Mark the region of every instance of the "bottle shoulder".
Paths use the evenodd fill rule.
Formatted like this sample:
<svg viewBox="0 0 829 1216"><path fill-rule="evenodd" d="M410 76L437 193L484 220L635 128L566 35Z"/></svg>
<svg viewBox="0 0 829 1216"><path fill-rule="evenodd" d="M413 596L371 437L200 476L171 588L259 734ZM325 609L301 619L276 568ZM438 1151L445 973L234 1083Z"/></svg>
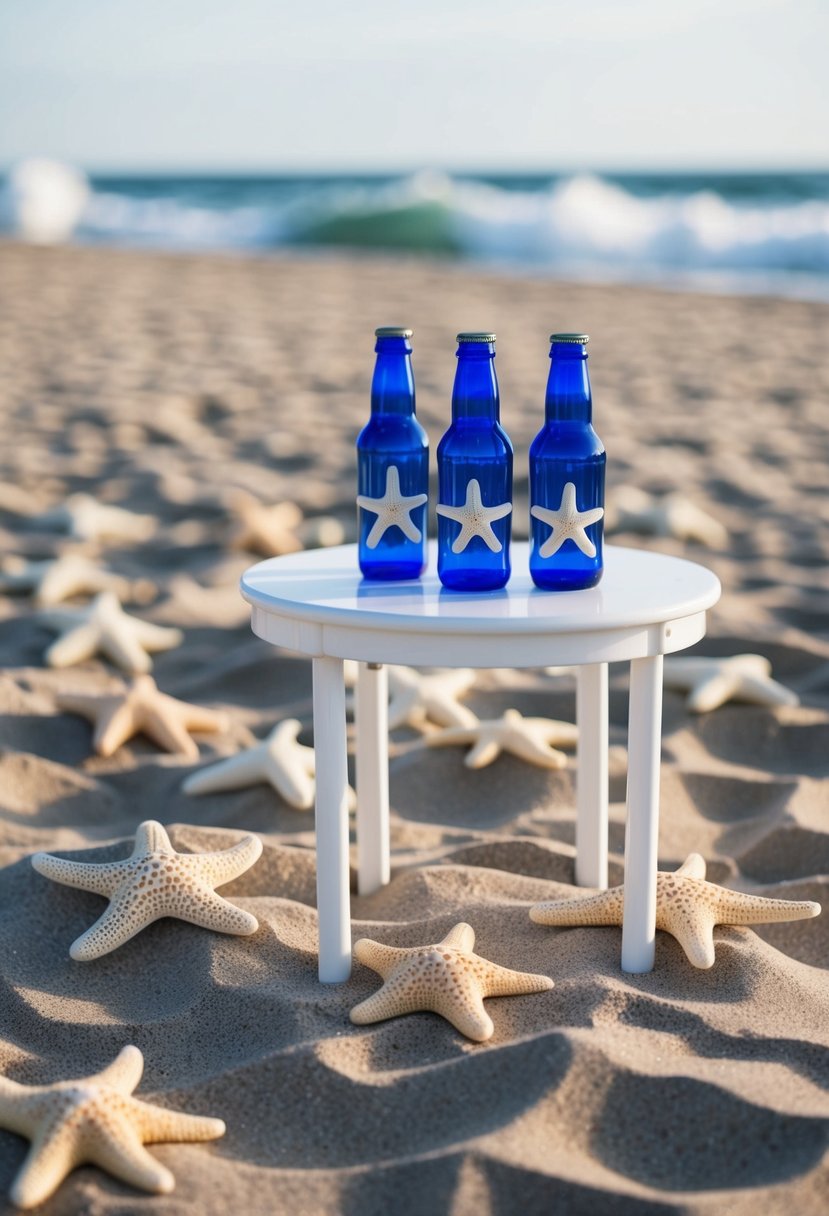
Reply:
<svg viewBox="0 0 829 1216"><path fill-rule="evenodd" d="M463 420L451 424L440 440L437 450L438 458L458 456L498 457L502 456L511 458L513 454L512 444L507 434L499 422L490 420L482 421Z"/></svg>
<svg viewBox="0 0 829 1216"><path fill-rule="evenodd" d="M416 416L375 415L370 417L358 435L356 447L360 450L378 450L404 448L408 450L428 449L428 436Z"/></svg>
<svg viewBox="0 0 829 1216"><path fill-rule="evenodd" d="M534 458L541 457L553 458L594 457L604 456L605 450L603 443L591 424L552 422L544 425L534 438L530 447L530 456Z"/></svg>

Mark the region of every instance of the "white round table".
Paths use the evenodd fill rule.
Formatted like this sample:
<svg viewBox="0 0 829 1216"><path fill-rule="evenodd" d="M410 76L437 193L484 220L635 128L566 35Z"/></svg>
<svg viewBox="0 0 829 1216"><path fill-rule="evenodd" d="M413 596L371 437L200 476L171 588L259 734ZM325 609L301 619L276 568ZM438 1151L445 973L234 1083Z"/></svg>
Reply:
<svg viewBox="0 0 829 1216"><path fill-rule="evenodd" d="M604 578L589 591L556 593L536 589L529 576L527 543L512 545L513 575L505 590L481 593L446 591L437 579L435 543L430 544L428 571L418 580L385 583L364 580L359 571L356 545L307 551L262 561L243 574L241 592L252 608L252 629L262 639L312 657L316 796L317 872L320 981L341 982L349 977L351 962L344 659L360 661L357 689L357 829L359 890L365 894L389 881L387 686L384 664L488 667L576 666L578 720L576 882L599 889L607 886L607 663L631 661L622 969L633 973L651 970L654 957L663 655L691 646L705 634L705 613L720 597L720 582L709 570L683 559L607 545Z"/></svg>

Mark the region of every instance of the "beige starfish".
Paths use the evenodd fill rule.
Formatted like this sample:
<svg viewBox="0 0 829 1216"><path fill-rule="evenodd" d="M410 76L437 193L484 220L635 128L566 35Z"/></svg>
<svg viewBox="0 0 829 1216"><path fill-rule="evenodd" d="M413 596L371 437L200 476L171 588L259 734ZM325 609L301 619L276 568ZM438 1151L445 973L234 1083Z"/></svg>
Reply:
<svg viewBox="0 0 829 1216"><path fill-rule="evenodd" d="M294 531L303 522L303 513L297 505L289 501L268 505L262 503L245 490L235 490L227 502L237 519L228 540L232 547L255 552L267 557L300 551L304 547Z"/></svg>
<svg viewBox="0 0 829 1216"><path fill-rule="evenodd" d="M553 981L546 976L515 971L500 966L474 954L475 934L470 925L459 922L438 944L411 948L397 948L366 939L357 940L354 947L355 957L380 975L385 983L378 991L351 1010L351 1022L363 1025L418 1011L434 1012L445 1018L470 1039L481 1042L491 1038L495 1028L482 1003L488 997L536 993L552 989Z"/></svg>
<svg viewBox="0 0 829 1216"><path fill-rule="evenodd" d="M0 576L0 591L10 594L32 592L35 604L44 607L52 606L72 597L109 590L124 598L146 603L154 596L156 587L147 579L130 580L103 569L91 560L79 554L65 554L53 559L32 561L11 557L4 562Z"/></svg>
<svg viewBox="0 0 829 1216"><path fill-rule="evenodd" d="M225 731L230 727L227 715L180 701L160 692L152 677L145 674L136 677L128 688L119 693L106 694L58 693L55 701L60 709L83 716L94 723L93 747L100 756L110 756L125 742L138 733L143 733L168 752L181 753L190 759L199 759L199 749L188 733L192 730L210 732Z"/></svg>
<svg viewBox="0 0 829 1216"><path fill-rule="evenodd" d="M691 963L698 968L709 969L715 962L713 931L716 924L739 925L790 921L815 917L822 911L820 905L810 901L788 901L751 895L721 887L705 881L706 863L699 854L693 852L676 872L657 872L656 927L673 935L681 945ZM619 886L595 895L549 901L535 905L530 911L530 918L537 923L556 926L621 925L623 918L624 886Z"/></svg>
<svg viewBox="0 0 829 1216"><path fill-rule="evenodd" d="M792 706L800 704L797 694L772 679L770 661L762 655L742 654L725 658L711 658L699 656L681 657L669 657L664 660L664 683L667 688L690 693L687 703L689 709L698 713L708 712L731 700L769 706L785 705Z"/></svg>
<svg viewBox="0 0 829 1216"><path fill-rule="evenodd" d="M67 532L78 539L89 540L146 540L154 534L158 523L153 517L134 513L125 509L100 503L89 494L77 493L70 496L65 503L36 517L39 523Z"/></svg>
<svg viewBox="0 0 829 1216"><path fill-rule="evenodd" d="M450 746L470 743L474 745L464 758L466 767L478 769L493 763L504 750L528 762L545 768L558 769L566 766L567 756L553 745L575 745L578 739L578 726L565 722L542 718L525 718L516 709L508 709L500 718L492 720L480 720L474 726L445 728L429 735L425 741L428 746Z"/></svg>
<svg viewBox="0 0 829 1216"><path fill-rule="evenodd" d="M723 524L683 495L675 492L658 497L632 486L622 486L616 492L613 499L613 512L610 530L617 532L629 532L695 541L715 549L724 549L728 542L728 533Z"/></svg>
<svg viewBox="0 0 829 1216"><path fill-rule="evenodd" d="M175 1187L174 1175L144 1149L144 1144L167 1142L198 1142L220 1138L226 1130L223 1120L190 1115L143 1101L132 1096L142 1077L144 1062L140 1049L131 1045L124 1047L114 1061L101 1072L85 1078L37 1086L24 1085L0 1076L0 1125L30 1140L32 1146L8 1194L13 1204L24 1209L36 1207L49 1198L73 1170L82 1164L94 1164L129 1185L154 1193L169 1194Z"/></svg>
<svg viewBox="0 0 829 1216"><path fill-rule="evenodd" d="M141 673L151 669L152 663L147 652L164 651L179 645L184 637L179 629L162 627L126 614L112 591L103 591L84 609L59 609L42 613L40 618L46 625L62 635L46 652L46 660L51 667L67 667L84 661L99 653L129 673Z"/></svg>
<svg viewBox="0 0 829 1216"><path fill-rule="evenodd" d="M110 902L106 912L70 947L70 956L77 961L90 961L115 950L157 919L172 917L222 933L248 935L258 930L257 918L216 894L214 888L230 882L251 867L263 851L259 838L248 834L232 848L212 853L181 854L175 851L163 826L152 820L139 825L130 857L122 861L96 864L73 861L42 853L32 855L33 869L56 882L107 897Z"/></svg>
<svg viewBox="0 0 829 1216"><path fill-rule="evenodd" d="M410 667L392 665L387 672L391 698L388 713L389 730L405 724L421 729L428 719L442 726L470 727L478 722L472 710L458 703L457 698L470 689L475 682L475 671L466 668L450 669L426 675Z"/></svg>

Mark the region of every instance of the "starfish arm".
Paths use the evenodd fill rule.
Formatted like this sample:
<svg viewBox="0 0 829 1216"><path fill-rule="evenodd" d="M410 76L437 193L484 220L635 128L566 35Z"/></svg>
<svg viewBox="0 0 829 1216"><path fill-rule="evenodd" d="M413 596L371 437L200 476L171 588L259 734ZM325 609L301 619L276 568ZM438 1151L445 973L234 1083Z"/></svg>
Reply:
<svg viewBox="0 0 829 1216"><path fill-rule="evenodd" d="M587 536L583 526L574 530L570 537L583 554L589 557L595 557L596 553L596 548L594 543Z"/></svg>
<svg viewBox="0 0 829 1216"><path fill-rule="evenodd" d="M412 716L419 702L419 695L416 687L401 687L396 689L388 708L388 728L391 730L408 723L415 725ZM420 721L424 720L426 714L420 713Z"/></svg>
<svg viewBox="0 0 829 1216"><path fill-rule="evenodd" d="M547 743L530 734L516 733L510 736L507 746L508 750L521 759L537 766L552 769L559 769L567 765L567 756Z"/></svg>
<svg viewBox="0 0 829 1216"><path fill-rule="evenodd" d="M401 500L403 507L408 511L413 510L425 504L428 500L428 495L424 493L408 496L404 496Z"/></svg>
<svg viewBox="0 0 829 1216"><path fill-rule="evenodd" d="M397 522L400 529L409 540L416 542L421 539L421 531L414 522L409 514L404 514Z"/></svg>
<svg viewBox="0 0 829 1216"><path fill-rule="evenodd" d="M206 929L233 935L249 935L256 932L259 926L256 917L220 896L204 884L194 884L188 889L186 903L179 905L178 902L165 913L160 914L174 917Z"/></svg>
<svg viewBox="0 0 829 1216"><path fill-rule="evenodd" d="M465 506L454 506L447 504L438 503L436 506L436 513L441 516L459 523L463 523L466 514L466 510Z"/></svg>
<svg viewBox="0 0 829 1216"><path fill-rule="evenodd" d="M505 502L486 509L489 521L496 521L510 514L513 508L511 502Z"/></svg>
<svg viewBox="0 0 829 1216"><path fill-rule="evenodd" d="M357 495L356 500L357 505L361 508L369 511L377 515L380 513L376 505L378 500L369 497L365 495Z"/></svg>
<svg viewBox="0 0 829 1216"><path fill-rule="evenodd" d="M474 726L470 728L463 727L446 727L426 736L425 742L428 747L454 746L475 743L478 733Z"/></svg>
<svg viewBox="0 0 829 1216"><path fill-rule="evenodd" d="M377 517L366 539L366 544L369 549L375 549L390 525L391 526L387 518L382 514L378 512Z"/></svg>
<svg viewBox="0 0 829 1216"><path fill-rule="evenodd" d="M34 1137L29 1151L9 1191L9 1197L16 1206L25 1209L37 1207L53 1194L72 1170L80 1163L76 1137L68 1133L64 1122L51 1121L41 1132Z"/></svg>
<svg viewBox="0 0 829 1216"><path fill-rule="evenodd" d="M666 912L658 907L656 926L674 936L679 943L692 965L701 969L710 969L715 961L715 948L713 938L714 917L698 905L688 911L678 910L674 912Z"/></svg>
<svg viewBox="0 0 829 1216"><path fill-rule="evenodd" d="M132 852L132 857L141 856L146 853L162 851L172 853L173 849L167 830L156 820L147 820L139 824L135 834Z"/></svg>
<svg viewBox="0 0 829 1216"><path fill-rule="evenodd" d="M544 559L548 558L557 552L563 544L566 538L559 532L554 530L548 538L539 548L539 556Z"/></svg>
<svg viewBox="0 0 829 1216"><path fill-rule="evenodd" d="M181 629L157 625L139 618L131 617L129 619L138 642L146 649L152 651L165 651L177 647L183 640L184 635Z"/></svg>
<svg viewBox="0 0 829 1216"><path fill-rule="evenodd" d="M226 732L230 726L230 720L228 714L201 706L177 702L183 720L188 730L200 732Z"/></svg>
<svg viewBox="0 0 829 1216"><path fill-rule="evenodd" d="M96 1127L94 1140L89 1144L86 1155L90 1161L122 1181L139 1189L157 1194L168 1194L175 1188L174 1175L144 1148L139 1135L126 1115L119 1113Z"/></svg>
<svg viewBox="0 0 829 1216"><path fill-rule="evenodd" d="M97 627L91 624L83 623L65 633L47 649L45 656L48 665L57 668L68 667L85 661L95 654L99 640L99 633Z"/></svg>
<svg viewBox="0 0 829 1216"><path fill-rule="evenodd" d="M465 922L458 922L447 934L439 944L439 948L456 949L468 953L474 951L475 939L475 932L471 925Z"/></svg>
<svg viewBox="0 0 829 1216"><path fill-rule="evenodd" d="M154 910L139 911L136 898L128 894L114 900L90 928L71 944L69 954L74 961L91 962L113 951L130 940L150 924L164 916L166 912Z"/></svg>
<svg viewBox="0 0 829 1216"><path fill-rule="evenodd" d="M37 853L31 856L32 866L37 872L51 880L59 883L110 898L123 880L123 862L115 862L103 864L87 863L60 858L44 853Z"/></svg>
<svg viewBox="0 0 829 1216"><path fill-rule="evenodd" d="M350 1013L350 1020L357 1025L365 1025L399 1016L405 1013L416 1011L400 993L390 990L384 985L381 989L354 1007Z"/></svg>
<svg viewBox="0 0 829 1216"><path fill-rule="evenodd" d="M140 715L139 723L141 731L163 749L171 753L180 754L189 759L196 760L199 756L198 747L189 734L183 720L184 715L180 715L174 711L158 713L147 710Z"/></svg>
<svg viewBox="0 0 829 1216"><path fill-rule="evenodd" d="M117 666L126 672L138 674L151 670L152 663L134 632L122 626L99 635L98 649Z"/></svg>
<svg viewBox="0 0 829 1216"><path fill-rule="evenodd" d="M131 1095L140 1082L144 1068L144 1060L140 1049L133 1045L126 1045L114 1060L101 1071L86 1079L87 1083L107 1085L125 1095Z"/></svg>
<svg viewBox="0 0 829 1216"><path fill-rule="evenodd" d="M595 895L541 902L530 909L530 917L535 923L557 926L611 925L620 925L622 921L623 899L623 887L617 887Z"/></svg>
<svg viewBox="0 0 829 1216"><path fill-rule="evenodd" d="M750 924L784 922L816 917L821 911L821 904L811 901L795 901L756 896L720 888L718 892L716 922L725 925L746 925Z"/></svg>
<svg viewBox="0 0 829 1216"><path fill-rule="evenodd" d="M459 533L452 545L452 552L457 554L465 550L470 541L475 536L475 529L468 523L463 523Z"/></svg>
<svg viewBox="0 0 829 1216"><path fill-rule="evenodd" d="M159 1106L134 1097L130 1104L131 1108L137 1114L142 1138L145 1143L180 1142L203 1142L219 1138L225 1134L226 1126L223 1120L211 1117L197 1116Z"/></svg>
<svg viewBox="0 0 829 1216"><path fill-rule="evenodd" d="M302 762L302 754L300 753L291 758L278 760L270 754L266 759L266 771L268 780L284 801L296 809L309 810L313 807L315 796L315 784Z"/></svg>
<svg viewBox="0 0 829 1216"><path fill-rule="evenodd" d="M208 854L190 855L188 867L200 875L203 882L216 886L220 886L238 877L249 869L262 854L263 846L260 837L248 835L231 848Z"/></svg>
<svg viewBox="0 0 829 1216"><path fill-rule="evenodd" d="M354 945L353 949L354 957L361 963L378 973L384 979L407 953L406 949L391 946L368 939L359 939Z"/></svg>
<svg viewBox="0 0 829 1216"><path fill-rule="evenodd" d="M444 727L452 727L471 728L478 725L478 718L471 709L457 702L450 695L438 697L428 697L425 705L426 713L435 723Z"/></svg>
<svg viewBox="0 0 829 1216"><path fill-rule="evenodd" d="M689 855L679 868L675 871L676 875L693 878L700 880L705 880L706 874L706 864L704 858L698 853L694 852Z"/></svg>
<svg viewBox="0 0 829 1216"><path fill-rule="evenodd" d="M688 699L688 708L697 713L704 713L718 708L730 699L738 689L739 683L739 678L734 672L722 671L713 674L706 679L694 685Z"/></svg>
<svg viewBox="0 0 829 1216"><path fill-rule="evenodd" d="M459 1032L475 1042L484 1042L491 1038L494 1032L494 1025L483 1004L483 996L475 984L468 982L461 985L460 989L437 997L431 1005L432 1011L447 1019Z"/></svg>
<svg viewBox="0 0 829 1216"><path fill-rule="evenodd" d="M483 997L529 994L551 990L555 983L548 977L540 974L526 973L502 967L487 960L482 981Z"/></svg>
<svg viewBox="0 0 829 1216"><path fill-rule="evenodd" d="M482 525L479 534L486 545L493 552L500 552L503 547L501 542L494 533L489 521L485 521Z"/></svg>
<svg viewBox="0 0 829 1216"><path fill-rule="evenodd" d="M106 757L113 755L122 744L134 736L139 729L132 704L128 699L105 706L100 702L102 710L97 720L93 734L93 747L97 754Z"/></svg>
<svg viewBox="0 0 829 1216"><path fill-rule="evenodd" d="M266 747L261 743L217 763L198 770L186 778L182 787L186 793L196 795L242 789L266 782Z"/></svg>
<svg viewBox="0 0 829 1216"><path fill-rule="evenodd" d="M479 769L487 766L495 761L501 753L503 747L497 738L481 736L464 758L464 763L467 768Z"/></svg>
<svg viewBox="0 0 829 1216"><path fill-rule="evenodd" d="M796 693L776 681L769 678L764 679L751 674L743 674L739 684L739 695L743 700L762 705L776 705L795 706L799 704L799 698Z"/></svg>
<svg viewBox="0 0 829 1216"><path fill-rule="evenodd" d="M34 1133L38 1120L29 1100L33 1092L33 1087L25 1086L5 1077L0 1076L0 1126L30 1139Z"/></svg>

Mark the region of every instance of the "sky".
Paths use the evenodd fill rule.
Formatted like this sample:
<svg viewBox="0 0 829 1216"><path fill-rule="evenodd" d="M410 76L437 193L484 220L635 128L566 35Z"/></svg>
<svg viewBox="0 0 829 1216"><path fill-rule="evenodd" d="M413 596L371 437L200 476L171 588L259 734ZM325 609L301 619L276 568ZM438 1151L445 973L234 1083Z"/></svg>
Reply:
<svg viewBox="0 0 829 1216"><path fill-rule="evenodd" d="M90 170L245 171L391 171L425 166L480 170L829 168L829 90L825 63L829 44L829 2L822 0L419 0L414 5L385 0L312 0L291 4L268 0L4 0L0 4L0 167L35 154L63 159Z"/></svg>

